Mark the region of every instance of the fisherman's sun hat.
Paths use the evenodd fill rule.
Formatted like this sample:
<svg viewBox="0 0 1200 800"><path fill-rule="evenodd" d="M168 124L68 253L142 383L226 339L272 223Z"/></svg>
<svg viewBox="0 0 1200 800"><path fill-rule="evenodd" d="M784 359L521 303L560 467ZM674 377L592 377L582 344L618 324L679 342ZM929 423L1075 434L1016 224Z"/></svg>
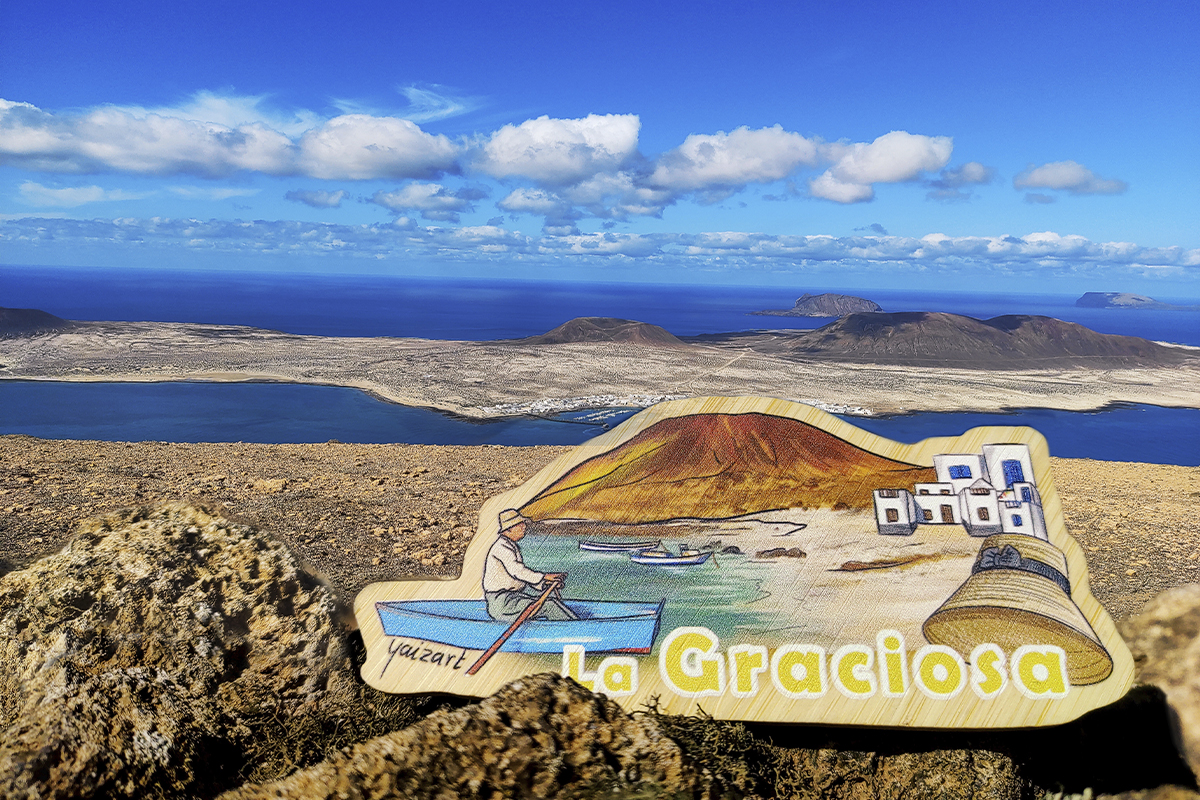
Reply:
<svg viewBox="0 0 1200 800"><path fill-rule="evenodd" d="M1022 645L1055 645L1065 650L1069 683L1077 686L1101 682L1113 671L1113 660L1070 595L1067 561L1063 552L1049 542L1024 534L999 534L984 539L970 576L924 623L921 631L930 643L948 646L965 655L982 643L994 643L1010 654Z"/></svg>
<svg viewBox="0 0 1200 800"><path fill-rule="evenodd" d="M508 530L520 524L532 522L529 518L521 514L517 509L503 509L499 514L500 532Z"/></svg>

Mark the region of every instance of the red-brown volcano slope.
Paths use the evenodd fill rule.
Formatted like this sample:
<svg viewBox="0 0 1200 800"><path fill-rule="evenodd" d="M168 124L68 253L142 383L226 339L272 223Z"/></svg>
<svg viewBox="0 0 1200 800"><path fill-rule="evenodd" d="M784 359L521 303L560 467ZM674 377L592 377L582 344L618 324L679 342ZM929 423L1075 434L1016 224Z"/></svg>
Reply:
<svg viewBox="0 0 1200 800"><path fill-rule="evenodd" d="M884 458L859 448L820 429L794 419L757 413L737 414L702 414L666 419L651 426L614 449L583 462L538 494L520 510L534 520L574 518L636 524L685 517L724 518L779 508L871 508L871 490L882 487L910 487L915 482L934 481L934 470Z"/></svg>

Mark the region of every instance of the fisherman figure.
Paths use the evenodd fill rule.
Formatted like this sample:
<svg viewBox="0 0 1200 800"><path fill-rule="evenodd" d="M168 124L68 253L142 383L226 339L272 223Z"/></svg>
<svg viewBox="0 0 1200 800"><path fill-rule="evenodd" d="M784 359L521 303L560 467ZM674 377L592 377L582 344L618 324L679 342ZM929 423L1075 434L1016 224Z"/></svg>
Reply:
<svg viewBox="0 0 1200 800"><path fill-rule="evenodd" d="M505 509L499 513L500 530L496 540L486 555L482 584L489 616L496 620L511 621L516 619L552 584L562 585L567 573L540 573L530 569L524 563L518 543L524 536L529 519L514 509ZM555 621L579 619L577 615L556 596L549 596L534 618Z"/></svg>

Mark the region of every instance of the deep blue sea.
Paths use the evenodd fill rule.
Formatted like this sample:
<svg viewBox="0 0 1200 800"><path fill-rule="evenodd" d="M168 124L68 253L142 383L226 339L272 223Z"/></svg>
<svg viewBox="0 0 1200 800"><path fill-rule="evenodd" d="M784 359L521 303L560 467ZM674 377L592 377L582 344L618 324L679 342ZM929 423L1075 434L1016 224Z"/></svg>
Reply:
<svg viewBox="0 0 1200 800"><path fill-rule="evenodd" d="M680 335L767 328L816 328L829 319L751 316L753 310L790 307L808 287L698 286L565 283L417 278L13 267L0 265L0 307L37 308L67 319L171 321L245 325L303 334L335 336L400 336L479 340L522 337L544 332L576 316L612 316L654 323ZM605 430L587 411L548 419L523 417L479 424L431 410L389 405L352 389L276 384L95 384L0 381L0 433L22 433L39 437L128 441L383 442L446 444L576 444ZM848 418L852 423L900 441L957 434L977 425L1030 425L1046 435L1053 455L1200 466L1200 410L1131 406L1090 413L1028 409L1006 414L925 413L888 418ZM1077 322L1099 331L1200 346L1200 312L1084 309L1073 306L1077 295L931 293L843 289L844 293L869 297L889 311L914 310L947 311L984 319L1005 314L1040 314ZM1179 304L1200 302L1189 298L1158 298Z"/></svg>

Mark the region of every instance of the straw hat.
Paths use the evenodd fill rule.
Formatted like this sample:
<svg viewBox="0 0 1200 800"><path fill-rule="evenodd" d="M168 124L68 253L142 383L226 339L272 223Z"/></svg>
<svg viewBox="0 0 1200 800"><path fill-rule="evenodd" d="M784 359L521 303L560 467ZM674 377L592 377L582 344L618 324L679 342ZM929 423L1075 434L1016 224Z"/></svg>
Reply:
<svg viewBox="0 0 1200 800"><path fill-rule="evenodd" d="M980 643L995 643L1008 653L1025 644L1057 645L1066 652L1068 680L1074 685L1087 685L1104 680L1113 670L1113 660L1069 594L1068 571L1065 555L1054 545L1031 536L1019 534L999 534L984 539L972 574L952 596L925 621L922 631L929 643L949 646L960 653L969 653Z"/></svg>
<svg viewBox="0 0 1200 800"><path fill-rule="evenodd" d="M499 514L499 522L500 526L499 531L502 532L511 529L519 524L532 522L529 518L521 514L517 509L503 509Z"/></svg>

